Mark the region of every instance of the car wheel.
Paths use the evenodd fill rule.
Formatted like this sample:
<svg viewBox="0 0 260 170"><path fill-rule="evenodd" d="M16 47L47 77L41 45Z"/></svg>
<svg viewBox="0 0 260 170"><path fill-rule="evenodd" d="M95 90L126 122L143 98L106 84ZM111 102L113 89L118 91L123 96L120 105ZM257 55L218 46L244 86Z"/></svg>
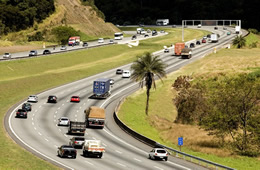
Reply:
<svg viewBox="0 0 260 170"><path fill-rule="evenodd" d="M103 154L104 153L100 153L99 156L99 158L102 158Z"/></svg>
<svg viewBox="0 0 260 170"><path fill-rule="evenodd" d="M151 159L150 153L149 155L149 159Z"/></svg>
<svg viewBox="0 0 260 170"><path fill-rule="evenodd" d="M166 157L165 160L166 161L169 159Z"/></svg>

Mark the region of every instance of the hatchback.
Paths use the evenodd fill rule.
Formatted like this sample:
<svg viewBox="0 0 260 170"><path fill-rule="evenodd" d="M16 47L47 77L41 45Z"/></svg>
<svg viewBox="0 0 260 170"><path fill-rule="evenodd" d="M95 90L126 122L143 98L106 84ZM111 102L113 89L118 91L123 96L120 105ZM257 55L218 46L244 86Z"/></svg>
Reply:
<svg viewBox="0 0 260 170"><path fill-rule="evenodd" d="M51 51L46 49L46 50L43 51L43 55L50 54L51 54Z"/></svg>
<svg viewBox="0 0 260 170"><path fill-rule="evenodd" d="M11 58L11 53L4 53L3 58Z"/></svg>
<svg viewBox="0 0 260 170"><path fill-rule="evenodd" d="M162 159L160 160L164 159L166 162L168 159L168 154L167 150L166 150L162 148L153 148L155 149L151 149L153 150L149 152L149 157L148 155L149 159L155 159L153 160L158 159Z"/></svg>
<svg viewBox="0 0 260 170"><path fill-rule="evenodd" d="M69 126L70 122L69 118L65 117L62 117L58 119L58 126Z"/></svg>

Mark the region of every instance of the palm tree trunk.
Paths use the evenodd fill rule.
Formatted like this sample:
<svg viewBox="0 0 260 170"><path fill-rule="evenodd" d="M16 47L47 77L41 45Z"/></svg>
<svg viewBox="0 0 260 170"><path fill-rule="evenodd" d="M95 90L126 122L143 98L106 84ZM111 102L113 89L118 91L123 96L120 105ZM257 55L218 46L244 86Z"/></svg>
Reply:
<svg viewBox="0 0 260 170"><path fill-rule="evenodd" d="M145 109L146 115L148 115L149 103L150 92L150 88L147 88L147 93L146 91L147 96L146 105L146 111Z"/></svg>

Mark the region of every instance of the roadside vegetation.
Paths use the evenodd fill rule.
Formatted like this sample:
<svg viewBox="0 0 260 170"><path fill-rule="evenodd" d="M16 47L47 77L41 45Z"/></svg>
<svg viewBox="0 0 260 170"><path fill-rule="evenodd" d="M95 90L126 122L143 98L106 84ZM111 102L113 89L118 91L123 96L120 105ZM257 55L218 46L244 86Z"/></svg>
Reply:
<svg viewBox="0 0 260 170"><path fill-rule="evenodd" d="M184 146L181 151L237 169L257 169L260 165L257 147L260 145L250 141L250 149L257 149L251 152L240 152L236 144L232 143L232 137L225 136L224 141L220 140L223 134L219 133L210 133L215 135L208 135L211 131L207 131L200 128L199 124L191 120L197 115L191 114L185 122L176 122L179 116L175 104L177 92L173 87L175 80L180 76L184 76L192 82L203 82L207 85L211 85L215 90L220 89L227 90L224 86L215 87L211 82L223 80L223 76L228 76L227 80L234 80L239 78L239 75L253 75L254 78L258 77L260 68L260 49L247 46L240 49L230 48L232 49L222 49L215 54L211 54L198 61L194 62L167 76L167 79L163 79L164 83L157 82L157 89L151 91L149 116L146 116L143 108L145 108L145 99L146 95L144 90L140 90L125 99L125 101L120 108L119 115L120 119L134 130L162 144L178 149L178 137L182 136L184 139ZM200 107L203 102L203 91L195 90L189 101L197 101L199 105L186 104L187 112L191 111L189 107L194 106L193 109L202 112L204 108ZM260 40L259 36L251 33L246 39L246 44ZM259 111L254 109L248 113L255 116L259 116ZM251 125L257 124L258 119L254 118ZM259 85L259 77L257 80L253 85ZM208 130L212 130L211 128L213 124L208 124ZM241 89L250 90L245 86L241 87ZM252 133L248 133L248 138L252 137ZM242 137L242 134L236 134L236 137ZM220 128L228 127L221 124ZM198 85L200 90L205 89ZM222 93L228 96L232 91L230 93ZM211 91L213 95L217 91ZM236 133L244 131L233 131ZM256 125L251 127L259 128ZM254 134L255 137L260 134ZM235 123L234 125L242 126ZM242 96L241 92L238 96ZM236 130L236 126L232 127ZM219 132L224 129L219 129ZM240 84L243 85L242 80ZM181 108L185 109L185 106Z"/></svg>
<svg viewBox="0 0 260 170"><path fill-rule="evenodd" d="M3 122L4 116L9 108L16 103L24 99L29 95L38 93L44 90L93 75L134 61L137 55L141 55L145 52L153 52L162 49L165 44L169 44L180 41L181 37L179 36L182 30L176 29L168 29L169 35L152 39L141 41L139 46L130 48L125 45L116 45L90 49L47 56L43 56L38 58L0 62L0 121ZM10 139L6 133L3 126L0 129L0 147L2 148L0 158L0 168L5 169L55 169L55 167L38 158L21 148ZM186 38L192 39L201 37L208 33L201 31L195 31L196 34L193 34L193 30L187 30Z"/></svg>

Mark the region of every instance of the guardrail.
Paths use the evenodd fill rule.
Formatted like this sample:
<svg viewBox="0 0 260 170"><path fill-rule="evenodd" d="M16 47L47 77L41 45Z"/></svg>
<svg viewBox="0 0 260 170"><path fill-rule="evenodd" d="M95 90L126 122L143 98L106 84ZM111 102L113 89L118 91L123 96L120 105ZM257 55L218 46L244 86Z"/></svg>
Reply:
<svg viewBox="0 0 260 170"><path fill-rule="evenodd" d="M121 121L117 115L117 113L121 105L124 101L125 97L121 98L115 109L113 116L115 121L121 129L135 138L140 141L152 147L161 147L165 148L172 153L170 154L181 159L195 163L199 165L204 166L207 168L211 168L215 167L215 169L221 168L224 169L230 170L234 170L234 169L217 163L200 158L177 150L166 146L161 144L157 142L138 133L126 125Z"/></svg>

